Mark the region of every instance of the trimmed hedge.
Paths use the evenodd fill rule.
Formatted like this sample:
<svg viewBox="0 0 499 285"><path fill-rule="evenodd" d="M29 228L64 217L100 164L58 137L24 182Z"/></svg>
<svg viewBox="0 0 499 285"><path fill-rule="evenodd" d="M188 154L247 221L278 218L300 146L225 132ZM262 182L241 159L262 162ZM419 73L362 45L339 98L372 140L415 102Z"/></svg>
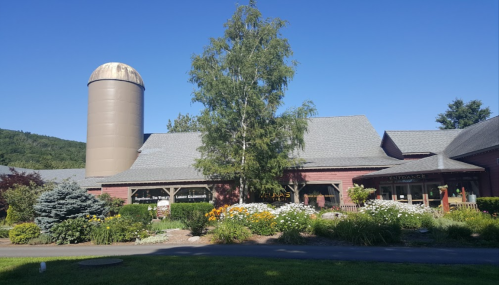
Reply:
<svg viewBox="0 0 499 285"><path fill-rule="evenodd" d="M170 205L171 209L171 218L175 220L186 220L190 218L194 212L198 211L204 214L205 214L211 211L214 207L212 204L203 202L201 203L174 203Z"/></svg>
<svg viewBox="0 0 499 285"><path fill-rule="evenodd" d="M477 198L477 205L481 212L482 211L486 211L491 214L495 213L499 213L499 197L479 197L481 198Z"/></svg>
<svg viewBox="0 0 499 285"><path fill-rule="evenodd" d="M130 218L133 222L140 222L144 224L145 225L151 222L152 218L152 217L148 209L150 207L154 207L157 205L153 204L127 204L129 205L125 205L119 210L119 214L124 217Z"/></svg>

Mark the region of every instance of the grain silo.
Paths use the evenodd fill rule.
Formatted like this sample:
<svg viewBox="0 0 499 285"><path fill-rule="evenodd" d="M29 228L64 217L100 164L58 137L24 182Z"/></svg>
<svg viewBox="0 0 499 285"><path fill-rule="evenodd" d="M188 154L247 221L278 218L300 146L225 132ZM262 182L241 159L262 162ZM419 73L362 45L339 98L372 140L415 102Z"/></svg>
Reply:
<svg viewBox="0 0 499 285"><path fill-rule="evenodd" d="M123 63L112 62L101 65L92 73L88 82L88 107L87 130L86 159L86 177L103 177L113 175L123 171L129 169L137 157L139 148L143 145L144 105L144 94L145 88L142 78L136 70Z"/></svg>

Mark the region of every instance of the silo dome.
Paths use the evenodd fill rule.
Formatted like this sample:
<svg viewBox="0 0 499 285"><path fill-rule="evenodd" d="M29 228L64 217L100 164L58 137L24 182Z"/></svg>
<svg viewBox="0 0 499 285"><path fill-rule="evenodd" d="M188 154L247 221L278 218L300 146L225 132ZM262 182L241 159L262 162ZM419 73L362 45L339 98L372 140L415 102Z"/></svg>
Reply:
<svg viewBox="0 0 499 285"><path fill-rule="evenodd" d="M145 89L145 86L141 76L135 69L128 65L123 63L115 62L109 62L111 63L106 63L98 67L91 75L87 85L93 82L101 80L113 80L124 81L136 84L140 86Z"/></svg>

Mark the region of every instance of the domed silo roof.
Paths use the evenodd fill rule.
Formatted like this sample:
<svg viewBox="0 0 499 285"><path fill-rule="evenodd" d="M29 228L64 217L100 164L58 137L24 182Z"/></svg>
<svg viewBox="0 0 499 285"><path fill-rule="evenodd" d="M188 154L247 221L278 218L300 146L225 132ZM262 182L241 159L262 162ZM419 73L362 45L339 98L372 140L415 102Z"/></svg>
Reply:
<svg viewBox="0 0 499 285"><path fill-rule="evenodd" d="M106 63L98 67L91 75L87 85L95 81L104 80L116 80L130 82L138 85L145 89L144 83L139 73L135 69L128 65L123 63L113 62L109 62L111 63Z"/></svg>

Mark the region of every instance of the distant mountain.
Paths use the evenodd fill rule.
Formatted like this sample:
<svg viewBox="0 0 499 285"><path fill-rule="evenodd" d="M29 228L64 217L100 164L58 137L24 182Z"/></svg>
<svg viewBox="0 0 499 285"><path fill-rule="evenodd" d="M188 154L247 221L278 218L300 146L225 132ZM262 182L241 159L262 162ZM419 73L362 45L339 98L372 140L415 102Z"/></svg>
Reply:
<svg viewBox="0 0 499 285"><path fill-rule="evenodd" d="M81 168L85 168L85 160L86 144L81 142L71 141L43 135L32 134L28 132L0 129L0 165L5 165L33 169L58 169Z"/></svg>

